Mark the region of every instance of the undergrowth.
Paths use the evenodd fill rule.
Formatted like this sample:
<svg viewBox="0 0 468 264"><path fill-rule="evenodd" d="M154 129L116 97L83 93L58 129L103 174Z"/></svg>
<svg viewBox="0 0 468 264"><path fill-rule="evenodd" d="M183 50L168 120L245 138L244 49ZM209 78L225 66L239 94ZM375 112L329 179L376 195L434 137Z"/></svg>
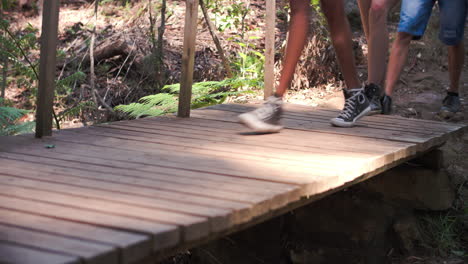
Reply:
<svg viewBox="0 0 468 264"><path fill-rule="evenodd" d="M258 80L236 79L228 79L221 81L211 81L194 83L192 89L192 97L191 108L194 109L222 103L227 99L227 97L249 92L250 91L241 90L242 87L251 87L258 86ZM137 103L133 103L126 105L120 105L115 107L115 110L122 112L133 118L139 118L149 116L157 116L177 112L178 96L180 88L180 84L165 85L160 93L143 97Z"/></svg>
<svg viewBox="0 0 468 264"><path fill-rule="evenodd" d="M30 112L29 110L19 109L13 107L7 106L3 106L4 100L0 97L0 136L17 135L15 134L28 133L33 132L35 124L34 122L20 122L20 119Z"/></svg>
<svg viewBox="0 0 468 264"><path fill-rule="evenodd" d="M466 224L462 222L464 218L468 218L468 206L464 205L464 207L457 210L452 209L444 212L433 212L423 215L420 219L422 240L420 245L434 254L432 255L446 257L453 256L463 258L468 258L468 242L467 237L468 233Z"/></svg>

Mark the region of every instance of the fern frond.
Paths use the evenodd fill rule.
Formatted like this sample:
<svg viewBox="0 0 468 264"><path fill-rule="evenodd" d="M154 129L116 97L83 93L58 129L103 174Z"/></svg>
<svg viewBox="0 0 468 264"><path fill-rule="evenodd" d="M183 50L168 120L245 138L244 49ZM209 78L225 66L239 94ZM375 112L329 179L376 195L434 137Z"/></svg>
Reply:
<svg viewBox="0 0 468 264"><path fill-rule="evenodd" d="M24 122L22 123L10 125L4 128L1 128L0 126L0 136L18 135L19 134L30 133L34 132L35 128L35 122Z"/></svg>
<svg viewBox="0 0 468 264"><path fill-rule="evenodd" d="M173 84L169 85L165 85L161 90L161 91L174 94L178 94L180 90L180 84Z"/></svg>
<svg viewBox="0 0 468 264"><path fill-rule="evenodd" d="M15 122L18 118L19 119L31 111L16 108L3 106L4 107L0 107L0 127L6 126L11 124Z"/></svg>
<svg viewBox="0 0 468 264"><path fill-rule="evenodd" d="M76 82L81 82L85 80L86 79L86 75L85 73L81 71L78 71L56 82L56 84L57 90L62 91L66 91L70 87Z"/></svg>
<svg viewBox="0 0 468 264"><path fill-rule="evenodd" d="M13 108L14 107L0 106L0 135L13 135L23 133L28 133L33 131L34 127L34 122L25 122L17 124L17 120L25 115L31 111L21 109ZM1 98L0 104L2 104L4 100Z"/></svg>
<svg viewBox="0 0 468 264"><path fill-rule="evenodd" d="M161 94L151 95L143 97L139 100L141 103L153 105L163 105L172 104L176 102L174 95L166 93L159 93Z"/></svg>
<svg viewBox="0 0 468 264"><path fill-rule="evenodd" d="M180 84L165 85L162 90L164 93L146 96L140 99L138 103L134 103L127 105L120 105L114 108L115 110L125 113L131 117L136 118L147 116L156 116L176 112L178 100L176 96L180 90ZM221 81L211 81L194 83L192 89L192 109L223 103L227 97L247 92L249 91L232 91L250 84L250 80L234 78L236 79L228 79Z"/></svg>

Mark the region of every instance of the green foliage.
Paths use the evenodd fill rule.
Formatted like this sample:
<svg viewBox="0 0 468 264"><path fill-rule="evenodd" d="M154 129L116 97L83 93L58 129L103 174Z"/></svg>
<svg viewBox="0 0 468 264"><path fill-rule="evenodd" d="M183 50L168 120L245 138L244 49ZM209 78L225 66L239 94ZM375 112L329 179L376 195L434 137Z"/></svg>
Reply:
<svg viewBox="0 0 468 264"><path fill-rule="evenodd" d="M66 95L71 93L72 91L73 84L77 82L81 82L85 81L87 77L85 73L81 71L78 71L56 82L56 92L59 93L66 94Z"/></svg>
<svg viewBox="0 0 468 264"><path fill-rule="evenodd" d="M133 118L138 118L146 116L158 116L166 114L175 112L177 109L177 101L176 97L172 94L164 93L159 94L146 96L140 99L138 103L134 103L127 105L120 105L115 107L115 110L125 113Z"/></svg>
<svg viewBox="0 0 468 264"><path fill-rule="evenodd" d="M438 255L445 256L455 255L461 257L468 255L468 248L464 247L461 241L462 238L460 237L463 233L461 229L462 225L460 222L460 216L456 215L449 211L450 212L443 212L427 215L422 218L423 241L422 245L429 250L437 252Z"/></svg>
<svg viewBox="0 0 468 264"><path fill-rule="evenodd" d="M238 54L238 59L233 62L234 66L234 70L238 73L240 78L247 78L260 81L264 79L264 70L265 56L261 53L255 50L253 44L247 44L239 42L237 43L241 46L241 50Z"/></svg>
<svg viewBox="0 0 468 264"><path fill-rule="evenodd" d="M1 6L0 10L7 10L11 9L14 5L16 1L17 0L0 0L0 4Z"/></svg>
<svg viewBox="0 0 468 264"><path fill-rule="evenodd" d="M248 5L244 1L234 0L229 0L227 4L226 1L214 0L207 0L206 3L207 8L211 10L210 14L213 14L214 23L217 29L221 32L223 32L228 29L238 31L242 35L243 28L245 25L245 21L246 17L251 11Z"/></svg>
<svg viewBox="0 0 468 264"><path fill-rule="evenodd" d="M0 136L14 135L17 134L33 132L34 127L35 123L33 122L19 122L18 120L31 111L5 106L0 106L0 132ZM0 105L3 103L3 99L0 98Z"/></svg>
<svg viewBox="0 0 468 264"><path fill-rule="evenodd" d="M64 111L58 114L58 121L62 121L67 118L72 118L78 116L84 112L87 111L91 111L95 109L96 107L93 101L85 101L84 102L80 102L79 104Z"/></svg>
<svg viewBox="0 0 468 264"><path fill-rule="evenodd" d="M7 60L10 67L10 71L16 78L18 87L22 87L28 89L33 94L33 100L37 93L37 89L35 84L37 80L37 64L32 64L30 60L26 56L33 50L38 49L38 41L36 36L37 30L30 24L15 36L9 29L10 26L8 21L0 18L0 46L2 47L0 50L0 57L1 57Z"/></svg>
<svg viewBox="0 0 468 264"><path fill-rule="evenodd" d="M120 105L115 107L115 110L122 112L133 118L138 118L148 116L158 116L170 113L173 113L177 111L178 98L177 96L180 90L180 84L174 84L170 85L167 85L162 89L163 93L146 96L140 99L138 103L134 103L127 105ZM192 93L192 109L223 103L227 97L241 93L236 90L242 87L254 84L252 80L238 79L228 79L221 81L211 81L196 83L193 84Z"/></svg>

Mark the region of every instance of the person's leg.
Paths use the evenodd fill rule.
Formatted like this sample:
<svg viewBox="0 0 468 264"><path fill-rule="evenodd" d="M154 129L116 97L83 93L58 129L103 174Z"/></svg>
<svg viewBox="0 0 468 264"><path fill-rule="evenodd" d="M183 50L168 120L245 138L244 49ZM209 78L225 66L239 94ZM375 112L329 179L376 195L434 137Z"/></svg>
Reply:
<svg viewBox="0 0 468 264"><path fill-rule="evenodd" d="M414 36L405 32L398 32L397 36L393 44L389 61L386 77L385 94L388 96L392 96L393 91L399 79L402 70L406 62L408 52L410 43Z"/></svg>
<svg viewBox="0 0 468 264"><path fill-rule="evenodd" d="M464 59L465 55L464 50L464 44L462 40L457 44L448 46L448 64L450 84L447 93L442 102L442 106L439 112L439 117L446 118L450 118L454 114L460 111L461 105L459 94L459 88L460 78L464 63Z"/></svg>
<svg viewBox="0 0 468 264"><path fill-rule="evenodd" d="M256 132L263 133L269 133L281 131L280 119L282 114L282 97L289 87L293 78L296 66L306 43L309 30L309 21L311 9L310 4L310 0L290 0L291 12L291 19L289 27L289 34L286 53L284 59L283 69L282 69L279 83L274 96L269 97L263 106L253 111L239 115L239 118L241 122Z"/></svg>
<svg viewBox="0 0 468 264"><path fill-rule="evenodd" d="M359 80L356 67L353 49L352 34L351 30L344 8L343 0L321 0L321 6L327 20L333 45L335 49L339 63L347 88L352 89L357 88L362 86Z"/></svg>
<svg viewBox="0 0 468 264"><path fill-rule="evenodd" d="M369 18L368 57L368 83L372 83L381 86L384 82L386 66L386 60L389 48L389 35L387 27L388 10L396 3L396 0L372 0L369 12Z"/></svg>
<svg viewBox="0 0 468 264"><path fill-rule="evenodd" d="M276 96L282 97L290 85L293 78L296 66L306 43L309 29L309 21L311 9L309 0L290 0L291 12L291 20L289 26L289 34L286 53L278 86L276 90Z"/></svg>
<svg viewBox="0 0 468 264"><path fill-rule="evenodd" d="M443 101L441 112L455 113L460 110L459 88L460 78L464 63L464 49L463 36L467 13L468 6L466 0L439 0L440 14L440 32L439 37L442 42L448 46L448 64L450 84L447 94Z"/></svg>
<svg viewBox="0 0 468 264"><path fill-rule="evenodd" d="M382 94L381 87L384 81L386 66L386 59L388 54L389 38L387 27L387 18L389 9L398 1L396 0L358 0L363 26L365 32L368 45L368 54L367 59L368 65L368 78L365 87L365 95L369 98L371 107L371 114L381 114L382 108L380 99Z"/></svg>
<svg viewBox="0 0 468 264"><path fill-rule="evenodd" d="M372 1L373 0L358 0L358 4L360 12L362 25L366 38L367 42L369 42L369 17L369 12L371 7Z"/></svg>
<svg viewBox="0 0 468 264"><path fill-rule="evenodd" d="M385 90L385 94L382 100L382 114L390 114L392 101L391 96L400 76L402 70L406 61L410 43L412 39L419 38L423 35L428 23L434 3L434 0L402 0L400 16L400 22L398 28L398 34L393 44L386 75Z"/></svg>
<svg viewBox="0 0 468 264"><path fill-rule="evenodd" d="M355 122L370 112L371 108L358 77L356 68L354 55L351 29L344 9L344 4L343 0L321 0L321 6L327 20L333 45L336 52L339 64L344 77L347 89L344 90L345 104L343 109L337 118L331 119L331 124L335 126L344 127L349 127L354 126Z"/></svg>
<svg viewBox="0 0 468 264"><path fill-rule="evenodd" d="M459 86L461 73L463 69L465 55L464 48L464 42L460 41L457 45L452 46L448 46L448 65L450 81L450 86L448 91L454 93L459 93Z"/></svg>

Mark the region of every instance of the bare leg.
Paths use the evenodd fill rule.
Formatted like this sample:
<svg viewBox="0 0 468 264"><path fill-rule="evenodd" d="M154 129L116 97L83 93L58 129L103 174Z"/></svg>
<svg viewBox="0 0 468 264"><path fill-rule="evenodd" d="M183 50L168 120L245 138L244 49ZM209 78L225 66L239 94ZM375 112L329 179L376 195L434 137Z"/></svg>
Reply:
<svg viewBox="0 0 468 264"><path fill-rule="evenodd" d="M276 90L276 95L282 97L290 85L293 78L296 66L306 43L309 28L310 6L310 0L290 0L291 10L291 21L289 27L289 34L286 53L283 67L280 78L279 85Z"/></svg>
<svg viewBox="0 0 468 264"><path fill-rule="evenodd" d="M371 7L372 0L358 0L358 2L361 18L362 25L363 27L367 42L369 42L369 33L370 35L369 28L369 11Z"/></svg>
<svg viewBox="0 0 468 264"><path fill-rule="evenodd" d="M448 65L450 81L450 88L447 90L450 92L458 93L459 89L459 85L460 79L461 74L464 63L464 44L462 40L460 43L454 46L448 46Z"/></svg>
<svg viewBox="0 0 468 264"><path fill-rule="evenodd" d="M368 83L373 83L379 85L383 85L386 68L386 59L388 55L389 45L389 35L387 27L388 10L395 4L395 0L373 0L369 12L369 32L368 43L369 47L368 60Z"/></svg>
<svg viewBox="0 0 468 264"><path fill-rule="evenodd" d="M361 87L361 84L358 78L353 49L352 34L347 17L345 13L343 0L321 0L321 5L327 20L332 40L345 81L347 88L350 89Z"/></svg>
<svg viewBox="0 0 468 264"><path fill-rule="evenodd" d="M408 53L410 43L412 39L412 35L403 32L399 32L396 38L392 47L386 78L385 93L389 96L391 96L396 85L398 81L402 70L406 61Z"/></svg>

